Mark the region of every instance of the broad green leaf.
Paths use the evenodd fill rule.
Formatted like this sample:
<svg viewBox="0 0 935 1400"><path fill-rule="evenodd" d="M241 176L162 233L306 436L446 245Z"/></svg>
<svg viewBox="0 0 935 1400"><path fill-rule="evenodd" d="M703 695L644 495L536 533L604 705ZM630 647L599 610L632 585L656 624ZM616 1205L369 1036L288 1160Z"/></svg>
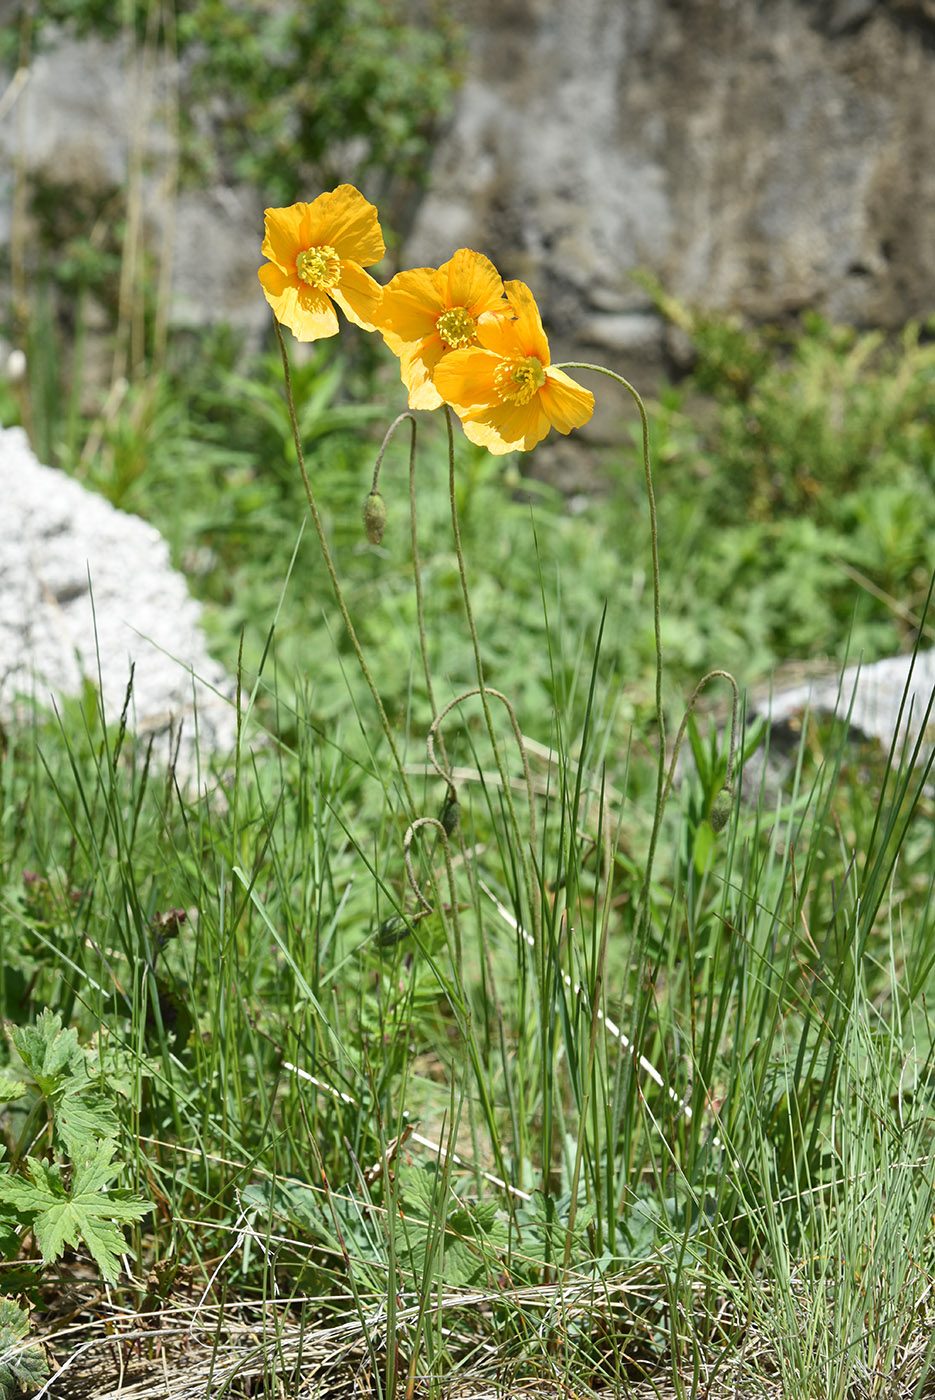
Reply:
<svg viewBox="0 0 935 1400"><path fill-rule="evenodd" d="M87 1155L100 1139L114 1139L118 1132L118 1122L112 1107L85 1075L77 1075L65 1082L53 1100L53 1115L56 1129L69 1156L76 1162Z"/></svg>
<svg viewBox="0 0 935 1400"><path fill-rule="evenodd" d="M710 865L716 844L716 839L711 824L706 820L702 820L695 831L692 854L693 863L698 876L704 875Z"/></svg>
<svg viewBox="0 0 935 1400"><path fill-rule="evenodd" d="M66 1244L76 1247L83 1240L106 1280L114 1282L119 1274L119 1256L126 1246L116 1222L138 1220L152 1209L150 1204L122 1190L107 1192L102 1188L117 1172L111 1161L116 1145L107 1141L98 1143L86 1162L76 1169L70 1193L66 1189L59 1166L34 1159L27 1159L28 1178L0 1176L0 1198L32 1217L32 1227L44 1261L48 1263L60 1256Z"/></svg>
<svg viewBox="0 0 935 1400"><path fill-rule="evenodd" d="M38 1343L25 1341L29 1332L29 1318L11 1299L0 1297L0 1400L10 1400L25 1389L39 1385L49 1372L44 1353Z"/></svg>
<svg viewBox="0 0 935 1400"><path fill-rule="evenodd" d="M45 1010L39 1015L34 1026L12 1027L10 1033L13 1045L45 1094L53 1092L61 1078L76 1072L84 1065L84 1053L78 1043L77 1031L73 1027L63 1031L60 1014Z"/></svg>

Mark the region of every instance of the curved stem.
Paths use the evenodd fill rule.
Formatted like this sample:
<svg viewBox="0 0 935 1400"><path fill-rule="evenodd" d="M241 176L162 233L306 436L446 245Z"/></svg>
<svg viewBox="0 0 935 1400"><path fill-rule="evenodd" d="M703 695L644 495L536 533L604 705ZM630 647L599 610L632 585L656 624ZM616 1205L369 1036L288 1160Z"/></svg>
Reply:
<svg viewBox="0 0 935 1400"><path fill-rule="evenodd" d="M715 669L706 674L697 684L690 697L676 737L662 799L664 806L668 798L674 779L676 763L689 717L692 713L702 690L712 680L718 678L726 679L732 687L732 709L731 728L726 780L726 787L732 787L734 765L736 753L739 704L739 689L736 681L732 674L722 669Z"/></svg>
<svg viewBox="0 0 935 1400"><path fill-rule="evenodd" d="M451 710L473 696L482 694L480 688L472 688L454 697L434 719L427 736L427 751L430 763L437 773L448 785L450 790L455 790L447 757L444 752L443 736L440 726ZM507 710L522 763L530 818L530 844L534 850L536 843L536 822L534 808L534 793L528 756L522 733L514 708L506 695L494 688L486 687L486 695L499 700ZM438 762L435 753L435 739L437 733L445 767ZM506 782L501 769L501 781Z"/></svg>
<svg viewBox="0 0 935 1400"><path fill-rule="evenodd" d="M349 614L327 541L317 505L307 472L295 407L287 349L279 322L274 321L283 367L287 404L300 471L309 506L333 592L359 666L375 703L383 731L389 745L412 813L416 810L408 779L384 707Z"/></svg>
<svg viewBox="0 0 935 1400"><path fill-rule="evenodd" d="M635 401L641 419L643 466L650 518L655 656L655 714L659 739L659 753L657 765L656 802L645 871L640 891L636 931L642 936L648 926L651 879L663 810L666 767L665 721L662 696L663 680L663 663L661 627L660 576L656 508L650 457L648 420L644 403L638 391L623 377L600 365L580 362L568 362L553 367L562 370L594 371L613 380L624 388Z"/></svg>
<svg viewBox="0 0 935 1400"><path fill-rule="evenodd" d="M414 460L417 432L417 426L415 417L411 412L403 411L393 422L385 433L376 461L372 480L371 493L375 493L378 488L379 476L384 456L387 448L398 427L405 421L409 421L411 426L410 457L411 465Z"/></svg>
<svg viewBox="0 0 935 1400"><path fill-rule="evenodd" d="M407 829L404 840L405 866L410 886L427 913L433 912L433 907L422 892L412 863L411 844L415 833L423 827L432 827L441 841L446 867L455 947L454 962L459 994L464 998L463 967L463 944L455 880L448 835L442 823L435 818L423 817L415 820Z"/></svg>

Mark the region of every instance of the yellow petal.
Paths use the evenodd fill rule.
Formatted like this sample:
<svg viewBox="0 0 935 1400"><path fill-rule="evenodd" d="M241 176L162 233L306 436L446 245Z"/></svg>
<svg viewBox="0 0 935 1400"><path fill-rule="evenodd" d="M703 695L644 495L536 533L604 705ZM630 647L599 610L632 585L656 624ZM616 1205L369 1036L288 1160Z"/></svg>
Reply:
<svg viewBox="0 0 935 1400"><path fill-rule="evenodd" d="M519 326L516 320L509 316L491 315L480 321L477 330L477 338L480 345L503 358L511 358L515 356L526 357L533 352L526 349L526 339L521 336Z"/></svg>
<svg viewBox="0 0 935 1400"><path fill-rule="evenodd" d="M338 333L338 321L332 303L325 294L285 274L272 263L267 263L258 273L266 297L278 321L289 328L299 341L311 341L332 336Z"/></svg>
<svg viewBox="0 0 935 1400"><path fill-rule="evenodd" d="M538 306L528 286L520 281L511 281L505 284L505 290L511 307L516 318L515 327L517 336L527 348L522 352L528 356L536 356L544 366L550 364L550 356L548 342L544 332Z"/></svg>
<svg viewBox="0 0 935 1400"><path fill-rule="evenodd" d="M331 294L350 321L365 330L372 331L380 315L383 291L380 285L355 262L342 262L340 283Z"/></svg>
<svg viewBox="0 0 935 1400"><path fill-rule="evenodd" d="M261 249L261 255L274 263L284 271L295 274L296 255L310 244L302 241L303 230L307 229L309 206L302 202L286 208L270 208L265 211L265 234Z"/></svg>
<svg viewBox="0 0 935 1400"><path fill-rule="evenodd" d="M594 396L571 379L561 371L549 368L546 372L546 382L539 393L542 406L552 424L560 433L567 434L587 422L594 412Z"/></svg>
<svg viewBox="0 0 935 1400"><path fill-rule="evenodd" d="M476 407L489 407L501 404L500 395L495 384L494 376L501 363L501 357L485 349L471 347L449 352L437 364L433 377L435 386L442 398L453 406L460 416Z"/></svg>
<svg viewBox="0 0 935 1400"><path fill-rule="evenodd" d="M446 285L446 303L448 307L463 307L475 318L486 312L508 309L505 301L503 283L495 267L489 259L469 249L460 249L439 270L439 277L444 277Z"/></svg>
<svg viewBox="0 0 935 1400"><path fill-rule="evenodd" d="M365 199L355 187L344 183L329 193L322 194L308 207L308 221L301 231L308 234L308 241L304 246L332 246L342 260L349 260L366 267L380 261L386 252L376 208Z"/></svg>
<svg viewBox="0 0 935 1400"><path fill-rule="evenodd" d="M486 447L496 456L519 450L530 450L548 434L549 422L539 403L537 395L525 405L502 404L487 410L476 409L462 420L465 433L472 441Z"/></svg>
<svg viewBox="0 0 935 1400"><path fill-rule="evenodd" d="M273 297L278 297L282 295L286 287L292 285L297 289L299 284L297 278L284 271L276 263L266 262L258 271L258 276L268 300Z"/></svg>
<svg viewBox="0 0 935 1400"><path fill-rule="evenodd" d="M444 301L435 283L436 272L430 268L419 268L396 274L384 289L382 306L378 327L391 349L398 354L402 346L423 340L434 333L437 316L446 309Z"/></svg>
<svg viewBox="0 0 935 1400"><path fill-rule="evenodd" d="M433 372L445 352L439 335L433 335L424 341L403 350L400 356L401 377L409 392L408 407L415 409L435 409L443 402L432 381Z"/></svg>

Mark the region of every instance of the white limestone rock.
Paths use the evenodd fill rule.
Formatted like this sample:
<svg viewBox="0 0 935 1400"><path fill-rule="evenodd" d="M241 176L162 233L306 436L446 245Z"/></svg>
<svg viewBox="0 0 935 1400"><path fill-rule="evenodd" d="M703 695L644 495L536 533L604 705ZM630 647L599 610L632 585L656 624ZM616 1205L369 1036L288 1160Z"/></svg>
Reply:
<svg viewBox="0 0 935 1400"><path fill-rule="evenodd" d="M86 680L98 688L107 720L119 720L133 666L133 688L128 722L139 736L157 735L154 752L171 762L181 732L177 769L185 776L195 770L195 734L201 756L230 753L236 737L232 682L220 664L208 655L200 625L200 606L189 594L185 579L171 567L167 545L154 527L118 509L61 472L38 463L21 428L0 430L0 715L9 718L25 696L49 706L58 695L79 695Z"/></svg>

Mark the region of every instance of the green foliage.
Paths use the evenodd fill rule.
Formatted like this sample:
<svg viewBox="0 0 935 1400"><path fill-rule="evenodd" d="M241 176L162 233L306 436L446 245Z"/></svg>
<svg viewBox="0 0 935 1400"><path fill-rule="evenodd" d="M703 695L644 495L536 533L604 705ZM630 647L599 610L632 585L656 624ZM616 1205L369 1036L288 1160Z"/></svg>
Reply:
<svg viewBox="0 0 935 1400"><path fill-rule="evenodd" d="M190 0L177 16L180 51L191 54L190 83L192 98L205 111L217 109L216 93L226 93L228 110L190 132L191 151L200 173L217 161L236 176L266 190L270 204L290 204L311 186L329 187L350 174L359 184L370 173L385 189L389 179L418 179L422 175L437 121L445 113L456 75L456 40L445 6L433 0L425 17L411 21L409 7L398 0L322 0L274 7L254 1L235 8L218 0Z"/></svg>
<svg viewBox="0 0 935 1400"><path fill-rule="evenodd" d="M328 187L346 178L378 184L384 196L392 184L422 180L433 135L447 108L457 76L459 40L445 0L430 0L418 14L402 0L314 0L276 4L255 0L233 5L220 0L178 0L171 25L163 16L161 34L151 7L133 2L119 6L94 0L49 0L38 11L20 4L12 6L0 48L0 63L15 64L27 13L34 43L43 41L45 26L53 23L80 37L93 34L112 41L130 32L141 46L162 40L181 60L180 95L184 175L192 182L242 180L263 189L270 204L291 204L311 187ZM94 245L89 242L69 256L94 260Z"/></svg>
<svg viewBox="0 0 935 1400"><path fill-rule="evenodd" d="M91 1146L85 1137L81 1154L67 1184L62 1165L33 1158L25 1160L26 1177L0 1175L0 1200L29 1222L45 1263L50 1263L61 1255L65 1245L78 1246L81 1242L87 1247L106 1281L115 1282L120 1272L120 1255L126 1250L126 1242L116 1222L137 1221L152 1210L151 1205L125 1191L105 1189L120 1169L111 1162L117 1147L113 1141L100 1141Z"/></svg>
<svg viewBox="0 0 935 1400"><path fill-rule="evenodd" d="M918 325L909 325L898 340L831 326L813 315L796 331L756 330L689 315L664 303L692 336L698 360L680 388L666 390L651 411L660 480L660 523L667 580L665 629L669 661L700 669L723 664L748 681L786 658L842 654L847 637L853 654L872 658L911 646L929 584L931 560L928 544L935 521L935 417L932 412L935 346Z"/></svg>
<svg viewBox="0 0 935 1400"><path fill-rule="evenodd" d="M10 1038L25 1080L6 1073L0 1078L0 1100L7 1103L6 1119L17 1126L15 1155L0 1168L0 1225L11 1234L16 1224L31 1229L46 1264L58 1258L66 1245L85 1244L107 1281L114 1282L119 1274L120 1255L127 1247L117 1223L139 1219L152 1209L148 1203L124 1190L104 1190L120 1169L113 1163L119 1127L104 1073L94 1070L94 1053L80 1046L75 1028L63 1029L60 1015L46 1009L32 1025L10 1028ZM55 1154L52 1160L29 1155L30 1148L50 1143ZM13 1170L23 1166L25 1177Z"/></svg>
<svg viewBox="0 0 935 1400"><path fill-rule="evenodd" d="M63 1029L60 1015L47 1010L42 1012L33 1026L10 1026L10 1040L29 1076L29 1083L19 1086L19 1092L6 1094L7 1100L28 1098L28 1121L35 1125L33 1142L43 1136L47 1124L51 1127L55 1143L68 1156L77 1161L89 1143L116 1137L118 1127L112 1105L104 1091L100 1071L95 1072L93 1054L79 1045L75 1028ZM18 1156L26 1149L21 1135ZM42 1108L47 1116L46 1123L42 1121Z"/></svg>
<svg viewBox="0 0 935 1400"><path fill-rule="evenodd" d="M12 1301L0 1296L0 1400L11 1400L22 1391L32 1387L38 1387L48 1374L48 1363L39 1344L24 1342L29 1333L29 1317Z"/></svg>
<svg viewBox="0 0 935 1400"><path fill-rule="evenodd" d="M214 647L245 684L239 751L187 792L103 723L93 690L0 747L0 999L17 1055L0 1084L11 1159L0 1170L0 1252L12 1263L30 1231L46 1263L79 1245L115 1280L125 1224L148 1209L114 1182L117 1134L168 1205L136 1252L183 1263L213 1287L215 1262L244 1298L297 1293L357 1317L375 1369L405 1350L434 1377L485 1345L532 1371L564 1346L570 1372L618 1389L642 1362L680 1376L706 1352L741 1358L748 1326L766 1340L787 1392L845 1397L868 1368L888 1376L926 1308L933 1268L933 852L925 776L852 746L840 730L806 726L787 782L726 786L726 746L713 721L693 717L649 877L655 786L650 565L638 451L629 443L607 468L611 493L572 517L559 496L457 438L454 492L486 680L516 702L518 737L499 711L488 729L477 695L455 699L477 681L451 527L445 442L439 416L420 415L415 474L430 698L419 655L404 428L382 464L387 529L375 545L361 524L382 425L404 398L394 374L381 379L353 339L306 353L295 366L297 406L315 492L352 614L403 756L396 766L356 667L306 513L276 357L244 361L232 339L219 332L176 342L164 371L128 393L120 413L51 434L73 469L89 426L98 446L81 468L110 499L155 521L208 607ZM918 630L926 543L933 512L932 346L913 327L893 345L808 322L792 337L697 320L695 372L651 407L663 565L662 624L672 718L703 670L732 665L748 680L789 655L893 647ZM431 714L453 701L436 747L451 781L425 767ZM485 1306L458 1310L457 1288L485 1291ZM747 761L766 739L759 728L743 738Z"/></svg>

